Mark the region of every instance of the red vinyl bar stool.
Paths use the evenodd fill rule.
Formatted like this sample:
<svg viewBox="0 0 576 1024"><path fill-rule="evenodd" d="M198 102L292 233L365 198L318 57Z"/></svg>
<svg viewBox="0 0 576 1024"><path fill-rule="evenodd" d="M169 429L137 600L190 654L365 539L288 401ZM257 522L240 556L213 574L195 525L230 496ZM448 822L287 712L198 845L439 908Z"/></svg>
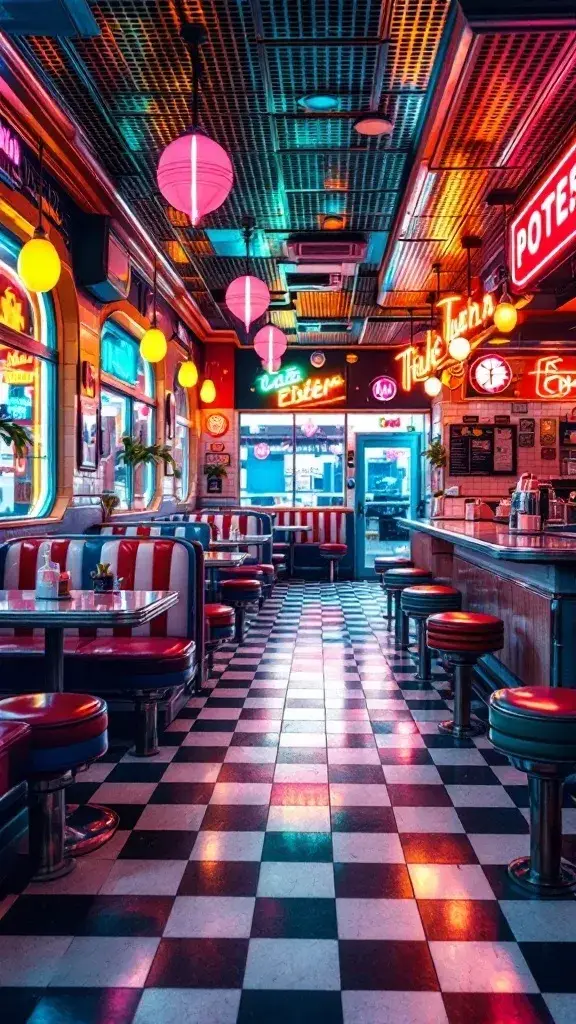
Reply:
<svg viewBox="0 0 576 1024"><path fill-rule="evenodd" d="M262 574L262 589L264 597L267 598L271 596L276 577L276 572L274 564L259 563L250 567L255 569Z"/></svg>
<svg viewBox="0 0 576 1024"><path fill-rule="evenodd" d="M530 854L512 861L508 867L508 874L520 887L538 897L556 897L576 888L576 866L562 859L562 792L565 779L576 770L576 690L540 686L498 690L491 695L489 706L489 737L497 750L506 756L514 767L528 774L530 817Z"/></svg>
<svg viewBox="0 0 576 1024"><path fill-rule="evenodd" d="M234 608L224 604L208 603L204 608L206 629L205 630L205 646L207 654L206 663L206 671L209 678L213 668L214 652L222 643L234 637L235 617Z"/></svg>
<svg viewBox="0 0 576 1024"><path fill-rule="evenodd" d="M30 745L26 773L29 789L30 833L30 852L35 872L34 881L50 881L68 874L75 866L75 860L67 855L65 845L66 813L64 791L74 780L76 771L102 756L107 751L107 707L104 700L86 694L64 693L20 694L0 701L0 722L25 722L30 728Z"/></svg>
<svg viewBox="0 0 576 1024"><path fill-rule="evenodd" d="M334 583L338 578L338 565L341 560L347 553L347 545L340 543L320 543L318 548L320 557L329 562L329 582Z"/></svg>
<svg viewBox="0 0 576 1024"><path fill-rule="evenodd" d="M405 588L401 593L401 613L409 620L410 616L417 620L418 640L418 669L416 680L423 683L431 683L431 653L426 641L426 622L430 615L451 611L458 611L461 607L462 597L459 591L452 587L438 584L430 584Z"/></svg>
<svg viewBox="0 0 576 1024"><path fill-rule="evenodd" d="M471 612L454 611L432 615L428 620L426 630L428 647L437 650L454 670L454 704L453 719L438 725L439 731L453 735L456 739L467 739L485 732L484 724L476 718L471 717L472 678L474 666L484 654L500 650L504 645L503 621L495 616Z"/></svg>
<svg viewBox="0 0 576 1024"><path fill-rule="evenodd" d="M261 582L257 579L235 578L221 580L220 588L223 599L227 604L234 608L235 614L235 624L234 641L241 644L244 638L246 613L247 607L255 603L259 603L262 596Z"/></svg>
<svg viewBox="0 0 576 1024"><path fill-rule="evenodd" d="M272 563L274 566L277 577L286 573L286 556L281 552L274 552L272 555Z"/></svg>
<svg viewBox="0 0 576 1024"><path fill-rule="evenodd" d="M408 568L413 567L413 560L399 556L377 556L374 560L374 568L376 575L380 577L380 583L384 591L384 575L387 570L398 568ZM387 590L386 595L387 605L386 618L388 631L392 628L393 613L392 590Z"/></svg>
<svg viewBox="0 0 576 1024"><path fill-rule="evenodd" d="M393 600L395 629L395 640L397 644L407 647L408 643L408 621L403 621L400 602L402 590L408 587L427 583L432 581L433 575L430 571L416 567L399 567L385 571L382 578L384 587L387 595L390 591Z"/></svg>
<svg viewBox="0 0 576 1024"><path fill-rule="evenodd" d="M264 594L264 574L258 565L243 565L241 566L224 569L219 572L219 583L221 595L222 595L221 585L224 580L256 580L260 585L260 596L258 600L259 607L262 607Z"/></svg>

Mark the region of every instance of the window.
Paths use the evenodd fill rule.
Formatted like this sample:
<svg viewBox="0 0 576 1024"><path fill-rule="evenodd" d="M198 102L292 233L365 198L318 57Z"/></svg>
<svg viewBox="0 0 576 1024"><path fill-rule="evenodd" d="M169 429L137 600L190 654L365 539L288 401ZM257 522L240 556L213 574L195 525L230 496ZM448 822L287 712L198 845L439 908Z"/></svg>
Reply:
<svg viewBox="0 0 576 1024"><path fill-rule="evenodd" d="M310 414L240 414L240 485L242 505L269 505L282 504L312 507L344 504L344 478L343 469L345 426L345 414Z"/></svg>
<svg viewBox="0 0 576 1024"><path fill-rule="evenodd" d="M20 457L11 446L0 440L0 518L35 518L45 516L50 510L55 499L57 459L48 455L56 451L57 380L56 363L56 332L51 297L42 294L32 295L23 288L15 269L20 244L10 235L0 232L0 418L12 421L24 427L33 442Z"/></svg>
<svg viewBox="0 0 576 1024"><path fill-rule="evenodd" d="M103 489L115 492L119 499L121 508L146 508L154 497L156 475L154 465L126 466L122 457L122 437L126 435L137 438L147 445L154 443L155 429L154 377L152 367L140 358L137 341L114 322L108 321L103 328L101 357L104 382L100 392L103 481Z"/></svg>
<svg viewBox="0 0 576 1024"><path fill-rule="evenodd" d="M174 390L176 405L176 422L174 439L172 445L174 459L181 475L175 479L175 495L183 501L188 495L189 489L190 457L190 426L188 406L188 395L186 389L176 383Z"/></svg>

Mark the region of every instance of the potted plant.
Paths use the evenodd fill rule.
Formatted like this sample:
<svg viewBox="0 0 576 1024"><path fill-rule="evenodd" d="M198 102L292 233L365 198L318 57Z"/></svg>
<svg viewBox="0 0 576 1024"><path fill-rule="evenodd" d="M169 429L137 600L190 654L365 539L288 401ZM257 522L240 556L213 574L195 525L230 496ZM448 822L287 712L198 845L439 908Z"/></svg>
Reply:
<svg viewBox="0 0 576 1024"><path fill-rule="evenodd" d="M26 429L22 426L14 421L7 418L0 418L0 438L8 445L13 445L16 455L20 457L24 456L27 452L28 447L32 444L32 439Z"/></svg>
<svg viewBox="0 0 576 1024"><path fill-rule="evenodd" d="M204 473L207 478L207 493L222 493L222 480L228 476L225 467L220 464L210 464L204 466Z"/></svg>
<svg viewBox="0 0 576 1024"><path fill-rule="evenodd" d="M110 567L110 563L98 563L95 570L90 573L92 579L95 593L108 593L114 591L115 576Z"/></svg>
<svg viewBox="0 0 576 1024"><path fill-rule="evenodd" d="M139 466L163 464L165 468L171 468L175 477L179 477L180 473L172 454L170 446L158 444L146 445L139 439L126 435L122 437L123 451L119 454L126 466L138 467ZM140 494L134 494L134 508L141 510L144 506L144 496Z"/></svg>
<svg viewBox="0 0 576 1024"><path fill-rule="evenodd" d="M100 497L100 502L102 509L102 519L103 523L108 522L111 517L113 511L118 507L120 500L118 496L113 491L104 491Z"/></svg>
<svg viewBox="0 0 576 1024"><path fill-rule="evenodd" d="M430 441L429 447L423 452L423 456L428 460L432 468L437 469L445 468L447 461L447 451L440 438L435 438Z"/></svg>

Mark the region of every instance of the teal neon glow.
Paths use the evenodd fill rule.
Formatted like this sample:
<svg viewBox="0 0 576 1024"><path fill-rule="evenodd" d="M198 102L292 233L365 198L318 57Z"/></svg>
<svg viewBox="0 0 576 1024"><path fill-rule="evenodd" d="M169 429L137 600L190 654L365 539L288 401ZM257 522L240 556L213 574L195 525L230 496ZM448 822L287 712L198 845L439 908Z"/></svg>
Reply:
<svg viewBox="0 0 576 1024"><path fill-rule="evenodd" d="M288 366L275 373L264 373L258 376L256 381L256 385L259 391L264 394L279 390L290 385L301 383L303 379L303 372L301 368L297 366Z"/></svg>

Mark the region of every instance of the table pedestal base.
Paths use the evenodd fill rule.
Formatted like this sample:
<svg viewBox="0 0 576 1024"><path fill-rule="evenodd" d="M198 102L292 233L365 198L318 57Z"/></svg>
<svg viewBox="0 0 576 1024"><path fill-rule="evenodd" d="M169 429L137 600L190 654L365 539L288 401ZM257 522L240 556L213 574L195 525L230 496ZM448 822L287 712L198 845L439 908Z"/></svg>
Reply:
<svg viewBox="0 0 576 1024"><path fill-rule="evenodd" d="M98 848L110 840L118 827L119 817L116 812L103 806L86 804L82 805L67 804L66 811L65 846L66 854L76 857L89 853Z"/></svg>

